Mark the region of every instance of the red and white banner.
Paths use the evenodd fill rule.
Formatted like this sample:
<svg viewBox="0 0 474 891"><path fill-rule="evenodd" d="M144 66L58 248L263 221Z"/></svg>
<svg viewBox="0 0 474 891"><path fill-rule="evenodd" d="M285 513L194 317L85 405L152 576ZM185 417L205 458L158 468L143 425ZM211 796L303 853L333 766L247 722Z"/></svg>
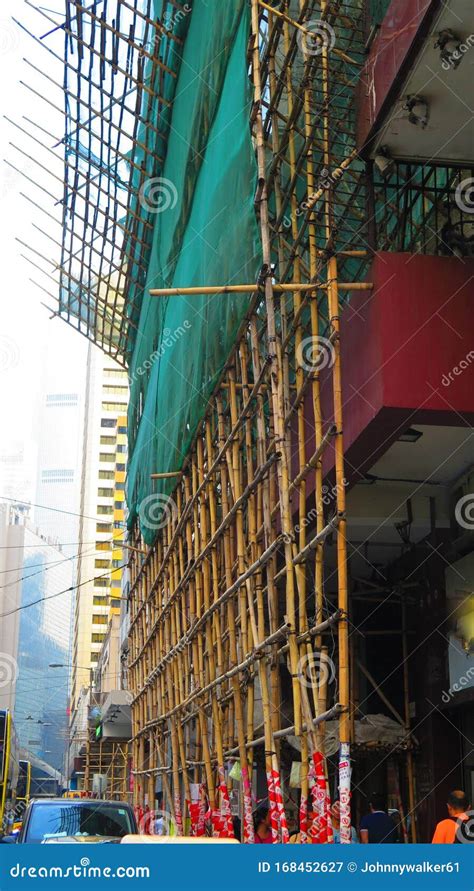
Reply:
<svg viewBox="0 0 474 891"><path fill-rule="evenodd" d="M340 812L340 842L344 844L351 844L351 810L350 806L351 786L350 746L350 744L341 742L339 756L339 790Z"/></svg>

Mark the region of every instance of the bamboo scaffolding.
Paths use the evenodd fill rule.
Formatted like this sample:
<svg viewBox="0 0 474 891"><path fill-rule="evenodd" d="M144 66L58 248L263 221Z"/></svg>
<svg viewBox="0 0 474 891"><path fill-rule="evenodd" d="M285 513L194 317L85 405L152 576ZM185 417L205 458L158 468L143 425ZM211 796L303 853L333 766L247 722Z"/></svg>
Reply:
<svg viewBox="0 0 474 891"><path fill-rule="evenodd" d="M350 797L347 778L355 715L351 682L357 661L349 658L348 593L340 325L340 301L353 291L371 291L364 273L368 252L357 199L362 186L345 101L362 26L357 9L321 0L299 0L277 8L262 0L250 0L251 28L248 58L254 95L250 121L258 171L255 206L261 241L261 268L254 282L210 284L148 289L152 298L246 295L246 312L181 466L149 474L150 490L169 494L176 507L147 549L136 524L130 538L130 685L132 700L134 804L141 809L154 795L154 777L163 776L164 799L180 833L224 832L215 826L223 819L227 833L233 793L239 791L245 842L253 842L251 812L266 781L275 840L287 840L287 816L299 822L288 795L279 800L276 789L288 787L289 749L295 736L301 749L301 796L307 800L311 792L311 755L325 752L325 722L337 722L342 754L339 775L340 796ZM133 245L133 263L126 269L122 303L109 282L101 305L123 353L139 317L140 299L125 299L136 284L143 288L151 220L127 199L98 209L92 226L91 201L118 187L116 181L95 179L97 169L76 150L66 167L64 206L68 238L60 268L73 306L92 340L98 334L87 275L103 263L119 270L127 238ZM101 66L106 60L102 45L87 47L86 35L69 21L66 30L84 60L68 59L68 74L78 78L68 91L76 112L69 122L71 133L88 132L82 115L109 125L109 140L116 159L125 153L125 138L145 155L141 183L129 180L135 191L158 170L157 133L150 120L151 86L173 72L168 57L142 52L155 71L144 85L139 40L107 22L105 39L123 41L129 53L130 71L116 66L124 96L136 89L140 131L119 122L119 108L126 117L133 113L114 88L102 91L109 104L105 110L83 84L88 52ZM312 54L304 45L314 19L346 31L337 47ZM173 31L121 0L122 5L139 19L145 41L150 32L177 40ZM323 369L305 360L305 347L317 351L323 342L331 352L331 362ZM99 25L102 19L80 4L74 4L83 21ZM332 497L325 499L326 466L334 463ZM330 656L334 663L334 680L317 671ZM339 234L342 218L355 233L349 242ZM127 232L120 229L118 206L127 210ZM331 406L320 398L323 382L331 394ZM97 244L97 217L102 217L104 236ZM212 816L206 828L199 801ZM138 162L132 150L130 175ZM123 240L115 249L115 234Z"/></svg>

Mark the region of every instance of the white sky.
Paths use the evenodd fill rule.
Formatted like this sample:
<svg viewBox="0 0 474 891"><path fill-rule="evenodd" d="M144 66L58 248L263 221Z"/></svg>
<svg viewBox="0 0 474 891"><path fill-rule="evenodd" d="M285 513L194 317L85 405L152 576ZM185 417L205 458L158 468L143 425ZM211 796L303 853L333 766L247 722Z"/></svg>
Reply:
<svg viewBox="0 0 474 891"><path fill-rule="evenodd" d="M59 139L63 136L64 122L61 115L19 83L24 81L60 108L63 104L63 93L32 68L28 62L62 83L62 65L10 20L12 15L36 35L42 35L53 27L38 12L19 0L2 0L0 16L0 172L0 196L2 212L0 216L1 321L0 328L0 444L13 440L35 440L35 402L41 383L41 365L46 347L49 358L57 355L57 380L60 385L64 366L86 341L59 319L49 320L49 313L41 304L42 300L54 306L53 301L29 280L33 278L57 296L56 286L20 256L23 252L47 271L53 269L50 260L59 261L59 249L32 226L35 223L60 242L61 228L20 196L21 190L46 210L60 219L61 207L34 185L10 168L3 159L8 160L60 200L63 186L46 171L51 171L62 179L63 147L56 149L58 160L4 119L4 114L50 147L54 140L24 120L25 115ZM60 0L45 0L44 10L58 22L63 21L64 3ZM63 54L64 36L60 30L56 38L47 42L59 55ZM12 143L45 165L45 172L8 143ZM45 256L44 261L16 241L16 237Z"/></svg>

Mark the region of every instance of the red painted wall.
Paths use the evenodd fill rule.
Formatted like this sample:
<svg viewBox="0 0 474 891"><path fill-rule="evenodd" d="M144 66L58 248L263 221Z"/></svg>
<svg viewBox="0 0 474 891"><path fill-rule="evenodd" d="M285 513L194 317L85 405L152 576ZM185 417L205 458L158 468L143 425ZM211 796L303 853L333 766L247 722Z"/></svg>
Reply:
<svg viewBox="0 0 474 891"><path fill-rule="evenodd" d="M366 472L407 427L417 423L465 426L474 423L474 260L394 253L380 253L375 257L369 279L374 285L374 290L355 292L341 317L341 338L344 412L344 436L348 467ZM332 418L332 375L325 369L321 374L321 398L324 418ZM311 455L314 449L311 397L308 393L305 403L308 433L307 455ZM330 472L333 466L333 448L327 448L323 471ZM310 492L314 481L310 479L307 486Z"/></svg>
<svg viewBox="0 0 474 891"><path fill-rule="evenodd" d="M371 47L368 59L361 74L358 91L358 118L357 131L358 150L362 151L394 101L392 91L400 77L404 79L410 66L410 54L424 21L431 18L439 4L438 0L392 0L383 20L379 31Z"/></svg>

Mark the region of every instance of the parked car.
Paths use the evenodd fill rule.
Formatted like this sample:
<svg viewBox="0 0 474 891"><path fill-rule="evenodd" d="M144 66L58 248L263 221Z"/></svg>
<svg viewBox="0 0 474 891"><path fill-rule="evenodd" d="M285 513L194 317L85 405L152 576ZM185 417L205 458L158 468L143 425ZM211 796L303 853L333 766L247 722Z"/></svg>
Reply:
<svg viewBox="0 0 474 891"><path fill-rule="evenodd" d="M17 836L4 836L0 841L6 843L48 844L53 843L117 843L125 835L138 833L138 829L133 810L128 803L83 798L77 799L51 798L53 799L33 799L29 804L25 813L21 829Z"/></svg>

